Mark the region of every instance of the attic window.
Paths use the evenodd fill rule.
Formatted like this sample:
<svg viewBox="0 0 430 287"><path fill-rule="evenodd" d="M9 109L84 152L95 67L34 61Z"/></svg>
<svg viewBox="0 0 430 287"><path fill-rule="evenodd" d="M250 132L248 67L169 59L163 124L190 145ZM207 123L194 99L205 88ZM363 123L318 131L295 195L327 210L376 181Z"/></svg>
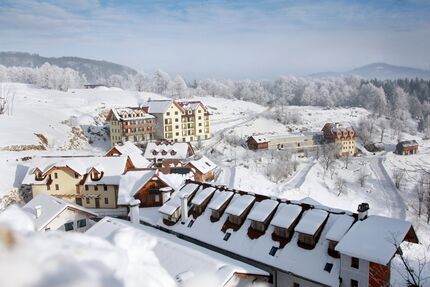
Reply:
<svg viewBox="0 0 430 287"><path fill-rule="evenodd" d="M224 241L228 241L231 235L231 233L227 232L229 233L226 233L223 239Z"/></svg>
<svg viewBox="0 0 430 287"><path fill-rule="evenodd" d="M194 220L191 220L188 225L188 226L186 227L191 228L194 222Z"/></svg>
<svg viewBox="0 0 430 287"><path fill-rule="evenodd" d="M270 249L269 255L274 256L275 256L276 253L278 249L278 247L272 246L271 251Z"/></svg>
<svg viewBox="0 0 430 287"><path fill-rule="evenodd" d="M324 266L324 271L327 271L329 274L331 272L333 265L332 263L326 263L325 268Z"/></svg>

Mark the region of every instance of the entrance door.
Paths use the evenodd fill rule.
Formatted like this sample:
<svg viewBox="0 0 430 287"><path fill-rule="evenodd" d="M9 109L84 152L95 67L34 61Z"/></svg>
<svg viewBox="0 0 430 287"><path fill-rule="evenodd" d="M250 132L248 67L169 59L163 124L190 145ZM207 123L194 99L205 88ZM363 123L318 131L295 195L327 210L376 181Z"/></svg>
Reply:
<svg viewBox="0 0 430 287"><path fill-rule="evenodd" d="M95 208L100 208L100 199L99 198L95 198Z"/></svg>

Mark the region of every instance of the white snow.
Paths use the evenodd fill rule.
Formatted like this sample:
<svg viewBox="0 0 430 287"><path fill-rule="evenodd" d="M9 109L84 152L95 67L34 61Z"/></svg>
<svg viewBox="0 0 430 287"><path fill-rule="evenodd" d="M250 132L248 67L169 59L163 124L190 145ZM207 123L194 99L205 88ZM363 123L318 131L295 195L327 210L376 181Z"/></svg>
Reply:
<svg viewBox="0 0 430 287"><path fill-rule="evenodd" d="M354 218L351 216L345 216L338 218L332 226L328 231L326 237L326 239L338 242L346 233L352 225L354 222Z"/></svg>
<svg viewBox="0 0 430 287"><path fill-rule="evenodd" d="M328 215L326 211L317 209L312 209L304 212L304 213L298 224L296 226L294 231L310 235L314 235L321 226L326 219Z"/></svg>
<svg viewBox="0 0 430 287"><path fill-rule="evenodd" d="M152 164L143 156L143 152L133 143L129 141L128 141L121 145L116 145L110 150L114 149L118 151L121 155L128 155L133 164L136 168L149 168Z"/></svg>
<svg viewBox="0 0 430 287"><path fill-rule="evenodd" d="M208 208L213 210L217 210L231 198L234 194L233 192L229 191L222 191L216 190L214 195L208 206Z"/></svg>
<svg viewBox="0 0 430 287"><path fill-rule="evenodd" d="M153 114L162 114L166 112L173 102L172 100L148 100L148 101L141 104L142 107L148 107L148 113Z"/></svg>
<svg viewBox="0 0 430 287"><path fill-rule="evenodd" d="M278 201L269 199L265 199L260 202L256 202L250 212L247 218L251 220L257 221L260 222L264 222L276 208L278 205Z"/></svg>
<svg viewBox="0 0 430 287"><path fill-rule="evenodd" d="M250 195L242 195L236 194L232 200L232 201L228 206L225 212L226 213L231 215L240 216L241 216L246 209L255 201L255 197L254 197Z"/></svg>
<svg viewBox="0 0 430 287"><path fill-rule="evenodd" d="M134 195L153 177L156 175L156 170L133 170L128 172L121 176L119 184L118 197L117 205L127 205L130 200L134 199Z"/></svg>
<svg viewBox="0 0 430 287"><path fill-rule="evenodd" d="M340 252L350 256L362 258L374 262L385 265L388 264L397 251L395 245L399 246L411 228L411 223L403 220L378 216L370 216L364 220L356 222L341 240L340 240L335 249Z"/></svg>
<svg viewBox="0 0 430 287"><path fill-rule="evenodd" d="M198 191L191 202L192 204L196 205L200 205L209 197L215 192L216 188L212 187L208 187Z"/></svg>
<svg viewBox="0 0 430 287"><path fill-rule="evenodd" d="M300 214L303 208L299 205L295 205L291 204L281 203L271 222L272 225L275 226L288 229L291 225L297 218Z"/></svg>
<svg viewBox="0 0 430 287"><path fill-rule="evenodd" d="M205 174L216 169L217 165L205 156L201 156L200 158L195 160L191 160L189 163L193 166L200 172L203 174Z"/></svg>
<svg viewBox="0 0 430 287"><path fill-rule="evenodd" d="M97 213L91 211L78 205L72 203L46 194L40 193L30 201L24 205L22 209L32 215L34 219L36 230L40 231L49 223L62 212L67 209L70 209L85 213L90 216L97 217ZM39 217L36 216L36 208L40 208L41 213Z"/></svg>

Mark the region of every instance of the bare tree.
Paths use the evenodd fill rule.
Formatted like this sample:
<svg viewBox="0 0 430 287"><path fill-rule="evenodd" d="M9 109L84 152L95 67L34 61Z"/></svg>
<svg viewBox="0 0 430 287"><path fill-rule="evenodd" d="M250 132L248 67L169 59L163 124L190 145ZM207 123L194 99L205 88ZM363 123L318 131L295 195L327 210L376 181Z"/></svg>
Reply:
<svg viewBox="0 0 430 287"><path fill-rule="evenodd" d="M345 154L345 155L341 157L342 162L344 163L344 166L347 170L348 168L348 166L351 161L351 158L350 153L349 153Z"/></svg>
<svg viewBox="0 0 430 287"><path fill-rule="evenodd" d="M338 196L340 196L340 194L344 192L346 188L346 183L345 179L341 178L343 177L338 177L336 180L335 185L338 192Z"/></svg>
<svg viewBox="0 0 430 287"><path fill-rule="evenodd" d="M427 216L427 223L430 223L430 189L428 186L425 190L425 204Z"/></svg>
<svg viewBox="0 0 430 287"><path fill-rule="evenodd" d="M335 163L337 154L338 154L338 146L335 144L326 144L322 146L321 149L320 161L324 169L327 170Z"/></svg>
<svg viewBox="0 0 430 287"><path fill-rule="evenodd" d="M358 176L358 182L362 188L363 187L364 187L365 182L369 175L364 169L365 168L361 168Z"/></svg>
<svg viewBox="0 0 430 287"><path fill-rule="evenodd" d="M13 111L13 106L15 95L15 89L10 85L1 84L0 91L0 115L5 114L12 115Z"/></svg>
<svg viewBox="0 0 430 287"><path fill-rule="evenodd" d="M396 188L399 189L401 185L405 175L405 171L406 170L397 168L393 172L393 177Z"/></svg>

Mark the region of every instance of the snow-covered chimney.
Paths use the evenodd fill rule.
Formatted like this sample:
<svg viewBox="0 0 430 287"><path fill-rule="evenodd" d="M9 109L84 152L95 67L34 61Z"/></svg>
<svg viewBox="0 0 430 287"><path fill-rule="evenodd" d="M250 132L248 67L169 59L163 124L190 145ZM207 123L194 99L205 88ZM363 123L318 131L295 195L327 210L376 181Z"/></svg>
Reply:
<svg viewBox="0 0 430 287"><path fill-rule="evenodd" d="M360 203L357 210L358 212L358 218L359 220L363 220L367 218L369 208L369 204L367 203Z"/></svg>
<svg viewBox="0 0 430 287"><path fill-rule="evenodd" d="M140 200L136 199L134 199L129 202L130 211L129 214L130 220L132 224L140 224L140 220L139 211Z"/></svg>
<svg viewBox="0 0 430 287"><path fill-rule="evenodd" d="M185 223L188 218L188 199L186 195L182 197L181 198L181 222Z"/></svg>
<svg viewBox="0 0 430 287"><path fill-rule="evenodd" d="M337 122L335 124L335 128L339 128L340 124L341 123Z"/></svg>
<svg viewBox="0 0 430 287"><path fill-rule="evenodd" d="M42 212L42 206L40 205L38 205L33 208L35 208L36 218L39 218L41 216Z"/></svg>

